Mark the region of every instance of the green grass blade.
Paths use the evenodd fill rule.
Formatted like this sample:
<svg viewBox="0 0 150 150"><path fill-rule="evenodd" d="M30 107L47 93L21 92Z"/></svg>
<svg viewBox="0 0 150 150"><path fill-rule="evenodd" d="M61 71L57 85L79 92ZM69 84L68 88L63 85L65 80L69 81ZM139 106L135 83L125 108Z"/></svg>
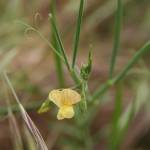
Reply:
<svg viewBox="0 0 150 150"><path fill-rule="evenodd" d="M62 41L60 37L60 34L59 34L55 19L56 18L52 15L54 14L49 14L49 17L51 21L52 29L54 33L55 36L60 48L60 50L65 61L66 66L69 71L71 70L67 57L64 47Z"/></svg>
<svg viewBox="0 0 150 150"><path fill-rule="evenodd" d="M72 66L72 68L74 68L76 60L78 48L80 37L80 33L82 21L84 8L84 0L80 0L80 5L79 12L78 16L76 29L74 42L73 51Z"/></svg>
<svg viewBox="0 0 150 150"><path fill-rule="evenodd" d="M56 54L54 52L55 61L56 71L59 84L59 87L65 87L65 83L64 74L61 61L60 57ZM55 35L54 33L56 32L53 31L53 27L52 29L52 33L51 38L52 44L56 50L60 53L60 48ZM55 1L53 0L51 6L52 4L51 8L52 12L51 12L55 20L56 20L55 17L56 19L55 15L56 17L55 5Z"/></svg>
<svg viewBox="0 0 150 150"><path fill-rule="evenodd" d="M96 100L109 89L110 86L119 82L125 77L128 72L139 59L146 53L150 51L150 41L146 43L142 48L138 50L135 54L130 60L121 72L116 77L111 80L107 82L101 86L100 87L93 95L92 100L93 102L92 103Z"/></svg>
<svg viewBox="0 0 150 150"><path fill-rule="evenodd" d="M119 128L118 123L121 115L122 109L122 103L123 91L122 84L119 84L117 87L116 91L115 102L115 106L113 115L112 119L111 130L110 138L108 139L110 139L110 143L109 148L112 150L116 150L118 146L117 139L118 141L118 135L120 134L119 131L120 131Z"/></svg>
<svg viewBox="0 0 150 150"><path fill-rule="evenodd" d="M114 44L111 57L111 61L110 65L109 74L110 79L112 78L114 69L115 67L116 60L118 49L119 51L120 39L121 26L122 22L122 13L123 11L122 0L117 0L117 10L116 15L115 28L114 43Z"/></svg>

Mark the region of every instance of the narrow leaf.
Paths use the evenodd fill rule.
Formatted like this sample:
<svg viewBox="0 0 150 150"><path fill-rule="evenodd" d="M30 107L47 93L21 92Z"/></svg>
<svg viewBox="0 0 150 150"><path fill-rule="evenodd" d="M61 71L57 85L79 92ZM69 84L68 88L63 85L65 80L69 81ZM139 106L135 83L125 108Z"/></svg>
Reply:
<svg viewBox="0 0 150 150"><path fill-rule="evenodd" d="M80 37L80 33L82 21L84 8L84 0L80 0L80 6L78 16L76 28L75 37L73 49L73 55L72 64L72 68L74 68L76 60L78 48Z"/></svg>
<svg viewBox="0 0 150 150"><path fill-rule="evenodd" d="M117 10L116 15L115 28L114 43L113 49L112 51L111 60L109 74L110 80L112 77L116 61L117 54L119 49L120 41L121 23L122 25L122 12L123 8L122 4L122 0L117 0Z"/></svg>

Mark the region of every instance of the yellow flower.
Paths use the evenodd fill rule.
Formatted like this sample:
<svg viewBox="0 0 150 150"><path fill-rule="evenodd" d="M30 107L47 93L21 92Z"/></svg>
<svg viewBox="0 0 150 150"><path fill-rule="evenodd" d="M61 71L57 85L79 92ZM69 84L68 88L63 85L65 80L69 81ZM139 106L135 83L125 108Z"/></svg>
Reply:
<svg viewBox="0 0 150 150"><path fill-rule="evenodd" d="M65 119L63 118L68 118L68 119L73 117L74 116L74 112L73 105L77 103L81 100L81 98L80 93L79 95L76 91L69 89L63 89L61 90L52 90L49 94L49 98L52 102L58 106L59 110L58 109L57 119L60 120Z"/></svg>

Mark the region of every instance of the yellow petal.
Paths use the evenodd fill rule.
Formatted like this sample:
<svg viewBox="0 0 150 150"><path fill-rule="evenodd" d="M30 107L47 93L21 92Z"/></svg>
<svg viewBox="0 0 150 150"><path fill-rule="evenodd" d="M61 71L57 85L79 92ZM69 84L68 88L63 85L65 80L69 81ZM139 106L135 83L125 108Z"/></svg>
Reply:
<svg viewBox="0 0 150 150"><path fill-rule="evenodd" d="M55 103L58 107L60 107L64 105L72 105L78 103L81 99L80 93L79 95L76 91L69 89L64 89L62 90L52 90L49 94L49 99Z"/></svg>
<svg viewBox="0 0 150 150"><path fill-rule="evenodd" d="M52 90L49 94L49 99L55 104L59 107L60 107L64 104L62 103L63 101L62 92L59 90Z"/></svg>
<svg viewBox="0 0 150 150"><path fill-rule="evenodd" d="M65 118L69 119L73 117L74 115L74 111L72 106L64 106L60 107L60 108L57 115L57 119L60 120L64 119Z"/></svg>
<svg viewBox="0 0 150 150"><path fill-rule="evenodd" d="M63 104L66 105L72 105L78 103L81 99L80 93L79 95L76 91L69 89L64 89L63 91L62 89L63 95Z"/></svg>

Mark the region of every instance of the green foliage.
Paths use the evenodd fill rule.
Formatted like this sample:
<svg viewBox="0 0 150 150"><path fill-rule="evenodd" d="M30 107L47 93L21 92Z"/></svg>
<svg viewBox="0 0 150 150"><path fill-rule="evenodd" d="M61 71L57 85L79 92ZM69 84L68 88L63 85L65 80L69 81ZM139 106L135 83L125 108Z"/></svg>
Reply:
<svg viewBox="0 0 150 150"><path fill-rule="evenodd" d="M83 80L87 81L89 78L90 72L91 74L92 67L92 63L91 50L89 53L88 59L88 63L84 65L83 64L80 71L80 75Z"/></svg>
<svg viewBox="0 0 150 150"><path fill-rule="evenodd" d="M74 44L73 53L72 64L72 68L74 68L76 61L77 54L80 37L80 34L82 21L84 8L84 0L80 0L80 4L78 16L76 28L75 37Z"/></svg>
<svg viewBox="0 0 150 150"><path fill-rule="evenodd" d="M39 110L38 111L39 114L42 113L49 111L49 110L51 106L51 101L48 99L44 101L41 106Z"/></svg>
<svg viewBox="0 0 150 150"><path fill-rule="evenodd" d="M60 57L55 53L54 52L55 58L56 71L59 83L59 87L62 88L65 86L65 80L64 76L63 65L62 65ZM57 38L55 34L55 32L53 26L54 25L50 25L52 26L52 31L51 38L52 44L54 47L58 52L59 54L60 52L60 48L59 44L57 40ZM52 12L55 22L56 20L55 4L56 2L53 0L51 6L52 4L51 10L52 10L51 14Z"/></svg>
<svg viewBox="0 0 150 150"><path fill-rule="evenodd" d="M120 39L121 26L122 22L122 13L123 9L122 0L117 0L117 8L116 17L115 28L114 32L115 30L114 37L114 44L112 52L111 59L109 74L110 79L112 78L115 65L117 55L118 49L119 51Z"/></svg>
<svg viewBox="0 0 150 150"><path fill-rule="evenodd" d="M73 86L81 95L82 101L81 99L80 103L74 106L75 114L75 118L70 121L55 122L51 118L50 123L50 130L55 132L58 137L56 139L59 146L63 149L84 149L88 150L94 149L94 145L98 142L101 142L101 138L107 138L108 144L108 149L115 150L119 149L125 136L125 134L131 122L143 106L148 105L149 93L149 79L150 81L149 71L146 67L148 74L147 76L142 72L142 78L140 82L134 83L134 88L135 94L134 98L127 106L123 112L123 105L125 86L124 80L127 78L130 72L142 57L150 52L150 41L147 42L138 50L133 55L119 72L114 73L116 65L117 57L120 46L121 36L122 15L123 11L123 4L124 4L122 0L117 0L117 5L115 26L114 33L114 44L112 49L111 60L109 67L108 78L104 83L98 86L94 91L95 92L90 92L89 84L89 78L92 71L92 62L94 61L91 55L91 50L89 52L86 64L82 64L80 69L77 65L77 53L79 53L79 48L81 29L83 18L84 6L85 0L80 0L80 4L78 14L76 27L75 36L74 40L72 44L73 45L71 61L67 55L67 51L64 47L63 39L61 37L56 18L55 5L53 0L52 3L51 14L49 15L51 27L51 42L37 29L25 23L20 22L27 28L25 33L32 31L36 33L41 39L47 43L50 49L54 51L55 57L57 78L59 83L59 87L66 88L68 76L72 78L75 81ZM11 113L12 117L14 114L12 113L20 113L26 124L32 134L33 138L41 149L48 149L38 130L33 123L26 111L34 110L38 110L38 113L43 113L53 109L52 105L50 100L32 102L28 105L23 106L19 99L15 90L11 82L8 76L4 71L11 62L14 57L16 56L17 52L16 50L11 50L6 53L0 52L3 57L0 62L0 72L3 76L11 92L15 99L17 104L11 105L8 107L0 107L0 117L5 117ZM103 100L106 101L106 99L113 99L109 95L112 87L115 87L114 106L114 110L112 114L111 122L109 123L108 127L98 129L96 134L90 132L93 121L98 111L102 108L103 104ZM25 91L29 93L35 92L33 89L32 84L24 83L28 81L23 78L23 79L18 81L23 83L21 85L28 87ZM68 73L65 78L63 65L67 67ZM12 9L11 12L15 13L16 9ZM128 82L133 81L131 77ZM142 71L142 66L139 70ZM32 138L29 134L28 137ZM37 89L35 93L38 93Z"/></svg>
<svg viewBox="0 0 150 150"><path fill-rule="evenodd" d="M53 32L56 39L58 43L60 50L61 53L63 57L68 70L70 71L70 67L66 53L64 48L62 40L61 40L57 25L55 18L53 15L54 14L49 14L49 19L50 17Z"/></svg>

